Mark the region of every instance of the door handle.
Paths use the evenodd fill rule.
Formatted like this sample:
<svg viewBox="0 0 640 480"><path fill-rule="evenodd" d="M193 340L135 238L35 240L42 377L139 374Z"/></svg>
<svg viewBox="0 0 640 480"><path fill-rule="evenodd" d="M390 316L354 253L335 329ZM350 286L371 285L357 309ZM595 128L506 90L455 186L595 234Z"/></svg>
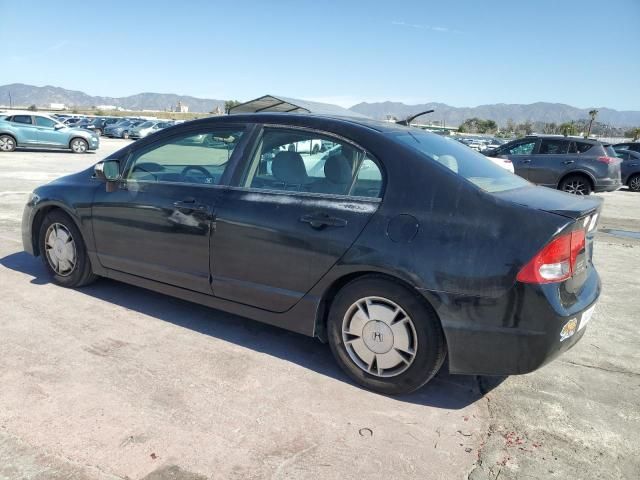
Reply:
<svg viewBox="0 0 640 480"><path fill-rule="evenodd" d="M568 164L573 164L574 162L574 160L566 160L568 161L564 161L563 164L567 165Z"/></svg>
<svg viewBox="0 0 640 480"><path fill-rule="evenodd" d="M531 163L531 159L525 159L521 162L524 164L528 164Z"/></svg>
<svg viewBox="0 0 640 480"><path fill-rule="evenodd" d="M345 227L347 224L347 220L341 218L329 216L328 214L322 213L314 213L312 214L303 215L299 220L302 222L307 223L313 228L316 229L321 229L328 226L337 227Z"/></svg>

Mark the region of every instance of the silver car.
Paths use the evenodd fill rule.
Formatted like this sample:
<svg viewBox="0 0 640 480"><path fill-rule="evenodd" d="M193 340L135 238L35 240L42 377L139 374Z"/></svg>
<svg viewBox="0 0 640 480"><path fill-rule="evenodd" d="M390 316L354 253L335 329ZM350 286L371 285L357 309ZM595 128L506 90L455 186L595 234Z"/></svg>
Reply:
<svg viewBox="0 0 640 480"><path fill-rule="evenodd" d="M168 127L172 124L168 122L154 121L148 121L143 123L132 129L129 133L129 138L136 139L143 138L155 132Z"/></svg>

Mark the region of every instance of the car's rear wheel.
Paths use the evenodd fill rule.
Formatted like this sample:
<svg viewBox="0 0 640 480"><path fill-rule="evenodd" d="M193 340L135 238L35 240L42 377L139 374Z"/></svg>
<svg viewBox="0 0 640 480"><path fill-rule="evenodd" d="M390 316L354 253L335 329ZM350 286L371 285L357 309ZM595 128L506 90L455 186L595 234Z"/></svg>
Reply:
<svg viewBox="0 0 640 480"><path fill-rule="evenodd" d="M98 136L102 136L103 134L103 130L99 128L97 128L96 130L95 128L95 132Z"/></svg>
<svg viewBox="0 0 640 480"><path fill-rule="evenodd" d="M0 135L0 151L6 152L10 152L15 150L16 146L16 142L14 138L12 136L8 135Z"/></svg>
<svg viewBox="0 0 640 480"><path fill-rule="evenodd" d="M125 139L129 139L129 133L128 131L124 131L122 134L122 138Z"/></svg>
<svg viewBox="0 0 640 480"><path fill-rule="evenodd" d="M86 153L88 149L88 142L85 140L81 138L75 138L71 140L70 145L71 150L75 153Z"/></svg>
<svg viewBox="0 0 640 480"><path fill-rule="evenodd" d="M635 174L629 178L628 183L627 181L630 190L634 192L640 192L640 174Z"/></svg>
<svg viewBox="0 0 640 480"><path fill-rule="evenodd" d="M67 287L79 287L92 282L96 277L92 272L91 264L86 252L86 248L80 232L71 218L61 210L54 210L46 215L41 225L39 233L39 249L44 265L55 283Z"/></svg>
<svg viewBox="0 0 640 480"><path fill-rule="evenodd" d="M588 178L582 175L571 175L562 180L559 186L559 189L571 194L578 195L589 195L591 192L591 184Z"/></svg>
<svg viewBox="0 0 640 480"><path fill-rule="evenodd" d="M422 298L399 283L379 276L368 276L352 281L340 290L331 305L327 326L330 347L338 363L349 376L362 386L384 394L400 394L414 391L429 381L439 370L445 358L445 341L441 326L433 310Z"/></svg>

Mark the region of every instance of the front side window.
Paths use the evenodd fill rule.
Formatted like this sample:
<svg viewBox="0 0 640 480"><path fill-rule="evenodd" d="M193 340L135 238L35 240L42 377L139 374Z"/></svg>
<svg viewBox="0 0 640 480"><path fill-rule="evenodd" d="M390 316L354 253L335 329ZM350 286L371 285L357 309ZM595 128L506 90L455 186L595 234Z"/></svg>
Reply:
<svg viewBox="0 0 640 480"><path fill-rule="evenodd" d="M32 117L28 115L15 115L12 121L16 123L27 124L31 125L32 123Z"/></svg>
<svg viewBox="0 0 640 480"><path fill-rule="evenodd" d="M209 129L196 133L192 132L177 136L133 154L133 158L127 177L129 181L191 183L212 185L219 184L233 152L243 134L242 130L234 129Z"/></svg>
<svg viewBox="0 0 640 480"><path fill-rule="evenodd" d="M394 140L412 148L424 157L426 161L432 161L440 164L484 190L488 192L497 192L521 187L529 185L527 181L511 173L505 169L495 164L485 156L467 147L452 139L429 133L416 129L412 129L405 132L389 134Z"/></svg>
<svg viewBox="0 0 640 480"><path fill-rule="evenodd" d="M272 190L379 198L382 193L382 175L378 164L363 150L348 143L334 138L300 130L274 129L267 128L264 132L259 149L250 166L243 184L245 187Z"/></svg>
<svg viewBox="0 0 640 480"><path fill-rule="evenodd" d="M569 152L569 142L565 140L549 139L542 139L540 147L538 154L565 154Z"/></svg>
<svg viewBox="0 0 640 480"><path fill-rule="evenodd" d="M536 140L530 140L532 141L521 142L509 147L505 148L505 153L509 155L530 155L533 151L535 147Z"/></svg>
<svg viewBox="0 0 640 480"><path fill-rule="evenodd" d="M35 117L36 121L36 125L41 127L45 127L52 128L58 123L51 119L46 117L37 116Z"/></svg>

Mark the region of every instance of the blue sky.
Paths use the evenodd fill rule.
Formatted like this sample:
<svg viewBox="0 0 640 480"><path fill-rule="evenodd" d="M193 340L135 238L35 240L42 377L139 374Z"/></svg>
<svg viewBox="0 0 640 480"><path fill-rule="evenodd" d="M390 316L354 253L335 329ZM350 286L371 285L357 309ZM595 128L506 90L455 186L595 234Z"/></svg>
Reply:
<svg viewBox="0 0 640 480"><path fill-rule="evenodd" d="M19 82L81 90L92 95L124 96L142 92L176 93L210 98L247 100L268 93L339 103L346 106L362 101L392 100L413 103L436 101L461 106L500 103L560 102L580 107L605 106L622 110L640 110L640 0L578 1L475 1L468 0L443 1L220 1L28 1L0 0L0 43L3 51L0 84Z"/></svg>

